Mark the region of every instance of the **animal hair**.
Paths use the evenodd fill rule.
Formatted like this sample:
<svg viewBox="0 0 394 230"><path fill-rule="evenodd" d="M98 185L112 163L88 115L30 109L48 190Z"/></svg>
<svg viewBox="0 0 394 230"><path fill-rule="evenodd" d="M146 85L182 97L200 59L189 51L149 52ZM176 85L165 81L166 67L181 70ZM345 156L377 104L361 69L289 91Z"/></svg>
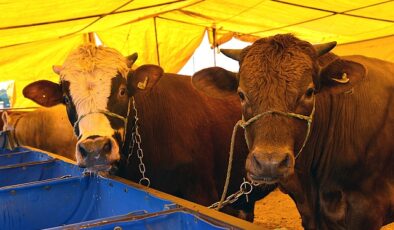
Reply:
<svg viewBox="0 0 394 230"><path fill-rule="evenodd" d="M313 80L309 76L318 70L313 60L316 56L316 52L311 44L297 38L290 34L280 34L271 37L259 39L251 46L246 49L241 55L242 60L240 72L242 77L245 78L246 89L250 89L250 97L254 99L254 104L260 105L265 104L264 109L275 108L284 111L290 110L301 93L299 89L305 88L308 83ZM262 91L267 96L261 97ZM310 69L309 75L305 71Z"/></svg>

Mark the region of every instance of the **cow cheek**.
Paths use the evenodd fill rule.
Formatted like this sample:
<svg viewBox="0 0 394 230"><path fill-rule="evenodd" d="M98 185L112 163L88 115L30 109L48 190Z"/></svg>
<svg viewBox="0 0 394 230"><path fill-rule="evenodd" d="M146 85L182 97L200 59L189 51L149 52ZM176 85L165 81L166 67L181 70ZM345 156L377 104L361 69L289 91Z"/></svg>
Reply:
<svg viewBox="0 0 394 230"><path fill-rule="evenodd" d="M119 146L115 139L111 137L110 139L112 147L111 149L111 153L108 155L107 160L110 164L114 163L120 160Z"/></svg>
<svg viewBox="0 0 394 230"><path fill-rule="evenodd" d="M75 156L77 163L78 166L81 167L86 167L86 163L81 154L79 150L79 149L78 145L79 146L77 143L75 151Z"/></svg>

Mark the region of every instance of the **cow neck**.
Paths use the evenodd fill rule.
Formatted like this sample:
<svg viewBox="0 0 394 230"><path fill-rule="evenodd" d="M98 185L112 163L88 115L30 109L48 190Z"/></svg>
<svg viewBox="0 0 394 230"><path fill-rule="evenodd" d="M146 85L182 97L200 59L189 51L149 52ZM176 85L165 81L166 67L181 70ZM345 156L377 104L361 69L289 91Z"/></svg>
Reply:
<svg viewBox="0 0 394 230"><path fill-rule="evenodd" d="M312 132L312 137L306 151L310 153L308 159L303 159L303 161L314 173L315 176L319 178L329 170L330 166L340 164L340 162L336 160L336 156L343 156L347 151L345 146L352 146L352 135L345 135L353 131L345 130L343 129L347 127L356 127L352 123L353 119L346 118L347 111L353 109L353 102L349 100L348 95L344 94L340 95L334 95L324 92L317 95L319 95L317 102L316 114Z"/></svg>

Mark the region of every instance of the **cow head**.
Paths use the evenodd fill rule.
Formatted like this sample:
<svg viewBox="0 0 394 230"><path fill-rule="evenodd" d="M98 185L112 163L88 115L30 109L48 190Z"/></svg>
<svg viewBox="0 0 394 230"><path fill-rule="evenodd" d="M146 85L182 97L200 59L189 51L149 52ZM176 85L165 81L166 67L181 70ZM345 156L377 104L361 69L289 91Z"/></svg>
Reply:
<svg viewBox="0 0 394 230"><path fill-rule="evenodd" d="M96 47L91 44L81 46L69 54L62 66L54 66L53 70L60 76L60 84L42 80L30 84L23 89L24 96L46 107L62 103L66 105L69 120L74 127L74 131L78 139L76 150L76 158L79 166L88 168L93 171L109 170L113 164L120 160L120 151L125 141L126 123L129 113L131 97L139 90L145 90L154 86L157 81L162 75L163 71L160 67L152 65L144 65L131 72L131 67L137 57L137 53L125 58L116 50L105 47Z"/></svg>
<svg viewBox="0 0 394 230"><path fill-rule="evenodd" d="M247 141L249 145L249 153L246 164L249 179L257 182L274 183L286 178L294 172L295 158L305 144L308 137L307 119L311 116L315 102L315 95L319 90L332 89L347 84L351 76L342 72L345 65L349 69L358 68L357 63L345 63L339 64L336 60L322 70L317 61L320 56L328 52L335 46L336 42L314 46L291 35L286 34L261 39L242 50L223 50L222 52L228 56L239 61L240 67L238 74L216 67L205 69L198 72L192 78L193 83L196 88L212 96L225 96L229 94L238 93L243 109L243 117L244 121L253 120L245 129ZM301 115L302 119L296 116L289 115Z"/></svg>

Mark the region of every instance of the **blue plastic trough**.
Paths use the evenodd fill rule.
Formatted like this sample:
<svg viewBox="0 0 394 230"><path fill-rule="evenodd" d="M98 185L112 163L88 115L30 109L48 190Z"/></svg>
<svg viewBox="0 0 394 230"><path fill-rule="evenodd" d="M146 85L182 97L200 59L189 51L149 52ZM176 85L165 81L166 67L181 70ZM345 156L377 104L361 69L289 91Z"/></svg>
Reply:
<svg viewBox="0 0 394 230"><path fill-rule="evenodd" d="M0 167L0 188L6 186L14 185L19 184L29 183L46 180L52 180L59 179L67 177L78 177L82 175L83 170L77 166L58 160L52 159L52 160L37 162L22 164L4 166Z"/></svg>
<svg viewBox="0 0 394 230"><path fill-rule="evenodd" d="M1 154L0 157L0 167L5 166L17 164L27 163L32 162L36 162L49 160L53 158L43 153L34 151L24 150L26 151L22 151L13 153Z"/></svg>
<svg viewBox="0 0 394 230"><path fill-rule="evenodd" d="M136 188L134 183L120 178L105 178L95 175L84 175L83 170L73 164L58 160L56 155L51 154L25 148L19 148L12 150L0 149L0 230L23 230L51 228L56 229L133 229L190 229L194 230L201 229L254 229L253 225L206 208L152 189ZM233 221L232 225L222 220Z"/></svg>
<svg viewBox="0 0 394 230"><path fill-rule="evenodd" d="M92 220L98 220L109 217L124 215L131 213L146 213L163 211L170 202L156 198L143 191L136 189L113 180L94 176L86 176L88 177L68 178L66 179L12 188L0 189L0 210L4 210L6 213L0 216L0 226L4 229L40 229L82 222Z"/></svg>
<svg viewBox="0 0 394 230"><path fill-rule="evenodd" d="M208 230L222 230L227 228L218 226L211 223L192 214L188 213L184 211L174 211L176 212L168 213L162 213L154 216L148 215L140 219L134 220L120 220L116 222L108 223L96 223L95 226L84 225L78 226L80 228L94 230L112 230L116 229L129 230L161 229L180 229L197 230L201 229Z"/></svg>
<svg viewBox="0 0 394 230"><path fill-rule="evenodd" d="M12 150L4 148L0 148L0 157L1 155L2 154L12 153L24 151L30 150L22 147L17 147Z"/></svg>

